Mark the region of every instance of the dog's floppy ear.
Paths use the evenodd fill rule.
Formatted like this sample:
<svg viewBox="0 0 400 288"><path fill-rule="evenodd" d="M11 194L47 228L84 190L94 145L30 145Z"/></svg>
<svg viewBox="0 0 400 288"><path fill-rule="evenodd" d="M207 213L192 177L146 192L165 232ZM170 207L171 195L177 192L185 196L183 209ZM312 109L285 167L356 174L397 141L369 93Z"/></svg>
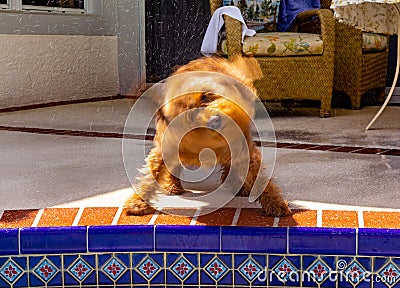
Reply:
<svg viewBox="0 0 400 288"><path fill-rule="evenodd" d="M156 115L156 119L155 119L157 123L160 122L164 122L167 126L169 123L169 121L165 116L163 112L163 107L161 107L157 110Z"/></svg>
<svg viewBox="0 0 400 288"><path fill-rule="evenodd" d="M233 65L236 69L240 71L241 72L237 74L237 76L241 77L243 82L248 83L246 82L251 82L251 83L257 80L262 78L263 74L260 66L258 62L254 57L250 57L236 56L231 61Z"/></svg>
<svg viewBox="0 0 400 288"><path fill-rule="evenodd" d="M154 139L154 142L159 144L162 142L162 138L165 131L166 130L169 123L168 119L167 119L163 113L162 108L161 108L157 110L155 120L156 127L155 127L157 132Z"/></svg>

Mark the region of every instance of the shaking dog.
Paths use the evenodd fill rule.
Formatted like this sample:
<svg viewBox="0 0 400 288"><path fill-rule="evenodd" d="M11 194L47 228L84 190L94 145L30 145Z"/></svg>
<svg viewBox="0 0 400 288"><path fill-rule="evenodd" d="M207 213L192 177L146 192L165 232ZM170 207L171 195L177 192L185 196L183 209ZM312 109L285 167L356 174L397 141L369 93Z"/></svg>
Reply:
<svg viewBox="0 0 400 288"><path fill-rule="evenodd" d="M156 116L156 133L154 139L154 146L149 153L146 159L147 168L141 170L138 182L134 186L135 193L126 203L127 213L131 215L141 215L153 213L155 209L149 204L158 192L169 195L179 195L185 192L180 174L183 168L192 168L216 166L220 167L220 182L228 181L235 182L241 185L234 193L241 196L248 196L254 191L265 215L277 217L289 215L291 211L287 202L283 198L281 190L273 181L268 178L261 184L257 177L263 169L262 164L262 154L253 141L251 135L254 113L254 104L256 92L253 82L261 77L262 73L255 59L247 57L239 57L232 60L216 57L205 57L193 61L181 67L166 80L161 97L162 102ZM201 155L205 151L212 152L205 155Z"/></svg>

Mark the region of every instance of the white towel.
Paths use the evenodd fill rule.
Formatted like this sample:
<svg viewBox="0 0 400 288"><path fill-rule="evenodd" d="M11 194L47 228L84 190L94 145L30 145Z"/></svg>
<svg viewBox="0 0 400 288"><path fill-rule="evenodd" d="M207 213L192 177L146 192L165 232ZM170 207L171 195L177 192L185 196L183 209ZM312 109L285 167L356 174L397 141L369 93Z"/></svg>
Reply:
<svg viewBox="0 0 400 288"><path fill-rule="evenodd" d="M256 31L248 28L244 20L238 7L234 6L224 6L215 10L214 14L212 16L204 37L201 48L201 53L206 56L210 56L217 52L218 40L218 34L222 27L224 23L223 15L227 15L235 19L239 20L242 24L242 43L245 36L252 36L256 34Z"/></svg>

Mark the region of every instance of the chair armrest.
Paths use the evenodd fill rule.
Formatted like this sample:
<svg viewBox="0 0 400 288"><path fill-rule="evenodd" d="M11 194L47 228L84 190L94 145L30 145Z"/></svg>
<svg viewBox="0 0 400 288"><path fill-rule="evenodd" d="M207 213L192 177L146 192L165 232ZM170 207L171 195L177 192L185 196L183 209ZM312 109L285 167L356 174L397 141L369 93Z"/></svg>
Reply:
<svg viewBox="0 0 400 288"><path fill-rule="evenodd" d="M296 19L296 26L301 27L298 32L309 33L320 33L321 37L324 42L324 53L331 53L333 57L335 50L335 27L336 21L333 15L333 12L329 9L313 9L315 10L310 10L299 13ZM307 21L312 22L317 24L311 25L301 25ZM312 20L317 17L319 21Z"/></svg>
<svg viewBox="0 0 400 288"><path fill-rule="evenodd" d="M363 40L362 37L362 30L355 28L352 26L343 23L337 22L336 25L336 29L337 35L336 39L337 43L336 42L337 46L347 46L352 47L358 49L362 49Z"/></svg>
<svg viewBox="0 0 400 288"><path fill-rule="evenodd" d="M356 67L362 67L362 48L363 42L362 35L362 31L351 26L343 23L337 22L336 26L335 53L335 62L338 68L337 71L347 71L349 65ZM358 73L361 73L361 68L355 71Z"/></svg>
<svg viewBox="0 0 400 288"><path fill-rule="evenodd" d="M224 15L224 21L226 34L228 58L231 58L237 55L242 55L242 23L238 20L230 17L226 15Z"/></svg>
<svg viewBox="0 0 400 288"><path fill-rule="evenodd" d="M215 10L219 8L220 6L221 8L223 4L223 0L210 0L209 3L210 3L210 7L211 15L215 12Z"/></svg>
<svg viewBox="0 0 400 288"><path fill-rule="evenodd" d="M226 34L227 46L228 57L230 58L236 55L241 55L242 53L241 44L242 36L242 26L241 22L236 19L230 17L224 14L224 21ZM223 6L223 0L209 0L210 6L211 15L214 14L215 10Z"/></svg>

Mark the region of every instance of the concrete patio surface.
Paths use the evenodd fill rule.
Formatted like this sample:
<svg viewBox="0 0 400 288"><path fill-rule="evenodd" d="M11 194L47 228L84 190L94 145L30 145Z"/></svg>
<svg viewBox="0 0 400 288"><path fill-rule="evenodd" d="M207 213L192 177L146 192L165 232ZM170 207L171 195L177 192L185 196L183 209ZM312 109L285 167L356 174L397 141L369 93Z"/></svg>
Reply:
<svg viewBox="0 0 400 288"><path fill-rule="evenodd" d="M124 166L122 151L122 134L127 116L135 101L127 99L67 105L0 113L0 175L2 183L0 190L2 197L0 210L13 209L39 209L47 207L77 207L104 206L121 207L132 191ZM386 155L384 151L391 149L400 149L400 107L389 106L370 131L363 130L379 107L373 106L364 107L360 110L332 109L333 117L320 119L316 108L296 108L290 113L272 103L268 108L275 130L277 142L289 144L334 145L342 147L379 148L380 153L370 154L346 151L309 149L299 146L276 149L274 176L281 185L292 207L315 209L319 207L345 209L400 210L400 157L393 154ZM138 168L144 164L144 147L151 147L151 141L131 138L130 143L139 148L131 156ZM255 207L255 203L248 203L243 197L230 202L230 206ZM256 119L259 127L266 119Z"/></svg>

